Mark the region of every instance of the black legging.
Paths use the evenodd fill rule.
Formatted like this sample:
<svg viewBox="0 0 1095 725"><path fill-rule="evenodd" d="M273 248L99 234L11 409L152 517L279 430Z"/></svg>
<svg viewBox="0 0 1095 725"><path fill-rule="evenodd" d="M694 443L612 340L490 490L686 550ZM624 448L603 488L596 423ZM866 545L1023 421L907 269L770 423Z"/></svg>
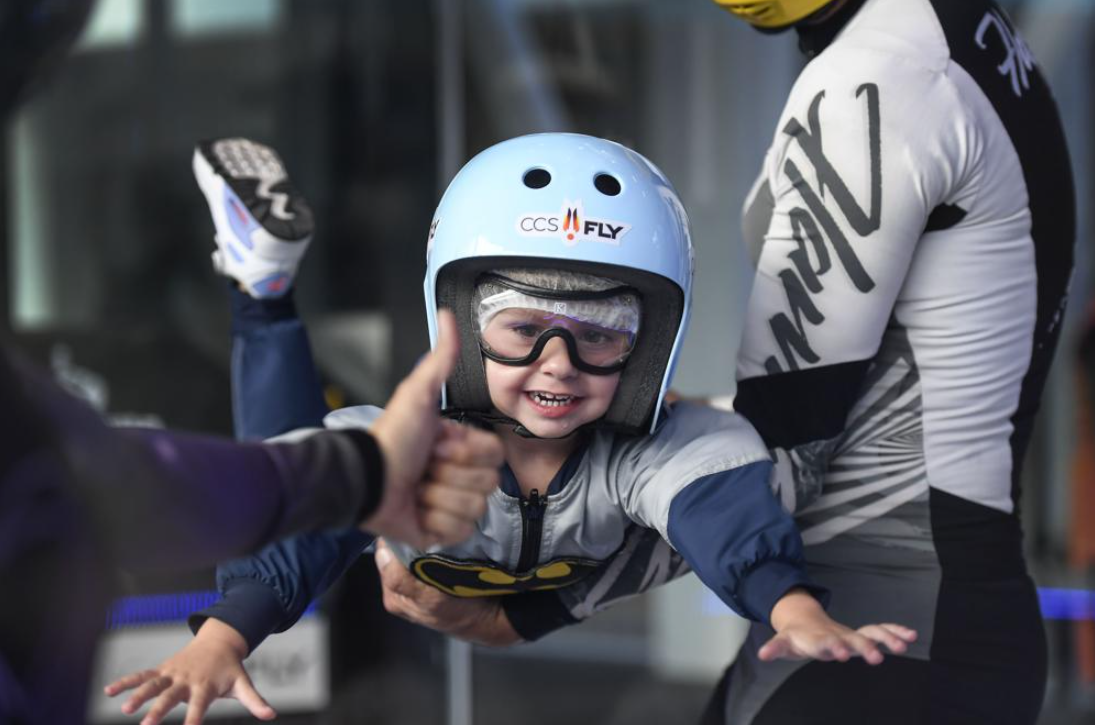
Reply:
<svg viewBox="0 0 1095 725"><path fill-rule="evenodd" d="M861 659L847 662L811 662L799 669L777 690L749 725L845 725L879 723L890 725L926 725L930 722L927 711L928 698L922 695L928 688L929 666L928 662L888 656L881 666L868 666ZM702 725L726 725L723 712L731 669L724 674L703 716ZM850 690L861 694L855 697L848 697Z"/></svg>
<svg viewBox="0 0 1095 725"><path fill-rule="evenodd" d="M1032 581L1026 576L998 581L942 581L936 612L930 662L889 655L881 665L871 667L858 659L847 662L810 662L799 669L775 691L749 725L847 725L863 723L894 725L1032 725L1037 722L1043 699L1046 674L1046 644L1035 588ZM725 723L724 712L732 668L725 673L703 715L700 725L747 725L743 723Z"/></svg>

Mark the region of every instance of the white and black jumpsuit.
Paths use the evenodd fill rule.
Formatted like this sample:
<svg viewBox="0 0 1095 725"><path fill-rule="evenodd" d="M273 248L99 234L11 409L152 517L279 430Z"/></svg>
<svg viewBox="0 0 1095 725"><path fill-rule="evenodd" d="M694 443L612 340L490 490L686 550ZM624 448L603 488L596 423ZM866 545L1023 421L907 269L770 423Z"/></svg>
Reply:
<svg viewBox="0 0 1095 725"><path fill-rule="evenodd" d="M1075 229L1074 194L1068 155L1053 98L1029 51L1003 12L989 0L852 0L824 24L799 29L802 47L811 57L789 96L758 180L746 204L743 226L757 269L739 358L736 408L755 424L777 459L775 486L800 525L812 578L832 591L831 616L852 626L889 621L916 627L921 635L905 657L888 657L884 665L756 661L755 652L772 631L757 624L706 716L711 723L1034 723L1041 704L1046 673L1045 641L1035 588L1025 569L1016 504L1022 460L1059 332L1071 270ZM609 603L594 577L584 598L574 589L559 593L559 606L506 601L511 620L529 638L543 633L542 613L566 610L556 621L579 618ZM612 600L642 578L619 564L603 576L619 577Z"/></svg>

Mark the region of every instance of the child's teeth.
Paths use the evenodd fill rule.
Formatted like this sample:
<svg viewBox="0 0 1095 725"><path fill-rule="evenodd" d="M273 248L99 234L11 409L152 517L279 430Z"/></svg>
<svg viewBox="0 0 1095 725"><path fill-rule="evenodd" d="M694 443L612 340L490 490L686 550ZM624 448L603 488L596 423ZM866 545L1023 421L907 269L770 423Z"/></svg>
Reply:
<svg viewBox="0 0 1095 725"><path fill-rule="evenodd" d="M538 393L532 393L534 399L540 404L549 407L558 407L570 402L574 397L569 395L561 396L549 396L548 394Z"/></svg>

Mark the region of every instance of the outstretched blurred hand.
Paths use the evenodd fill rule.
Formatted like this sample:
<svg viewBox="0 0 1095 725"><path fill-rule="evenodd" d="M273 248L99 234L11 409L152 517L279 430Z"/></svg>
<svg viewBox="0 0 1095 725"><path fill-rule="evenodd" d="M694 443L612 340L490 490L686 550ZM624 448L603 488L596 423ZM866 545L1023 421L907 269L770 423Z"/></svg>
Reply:
<svg viewBox="0 0 1095 725"><path fill-rule="evenodd" d="M455 366L460 351L455 318L449 310L440 310L438 317L438 338L436 347L397 388L383 413L370 429L384 455L386 478L380 506L372 516L361 524L362 529L421 548L436 544L452 544L466 539L474 530L475 521L486 511L486 499L499 483L499 469L503 462L503 448L495 434L440 419L439 399L442 387Z"/></svg>
<svg viewBox="0 0 1095 725"><path fill-rule="evenodd" d="M141 725L158 725L178 703L188 702L184 725L200 725L208 708L217 698L235 698L256 718L271 721L277 714L255 689L243 666L243 661L247 654L247 643L236 630L218 620L210 618L202 626L193 640L183 649L154 668L123 676L104 688L105 694L112 697L133 690L120 709L125 715L135 714L147 701L156 700L141 721Z"/></svg>

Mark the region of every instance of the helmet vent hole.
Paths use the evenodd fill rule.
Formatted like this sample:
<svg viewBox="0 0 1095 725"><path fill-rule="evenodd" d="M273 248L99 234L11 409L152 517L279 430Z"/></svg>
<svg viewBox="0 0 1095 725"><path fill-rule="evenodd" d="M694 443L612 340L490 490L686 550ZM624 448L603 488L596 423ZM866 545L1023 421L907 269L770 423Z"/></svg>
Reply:
<svg viewBox="0 0 1095 725"><path fill-rule="evenodd" d="M524 185L532 189L540 189L546 187L551 181L551 175L547 170L540 168L535 168L526 172L523 178Z"/></svg>
<svg viewBox="0 0 1095 725"><path fill-rule="evenodd" d="M622 189L620 182L614 177L608 174L602 173L595 176L594 181L594 185L596 189L607 196L615 196L619 195Z"/></svg>

